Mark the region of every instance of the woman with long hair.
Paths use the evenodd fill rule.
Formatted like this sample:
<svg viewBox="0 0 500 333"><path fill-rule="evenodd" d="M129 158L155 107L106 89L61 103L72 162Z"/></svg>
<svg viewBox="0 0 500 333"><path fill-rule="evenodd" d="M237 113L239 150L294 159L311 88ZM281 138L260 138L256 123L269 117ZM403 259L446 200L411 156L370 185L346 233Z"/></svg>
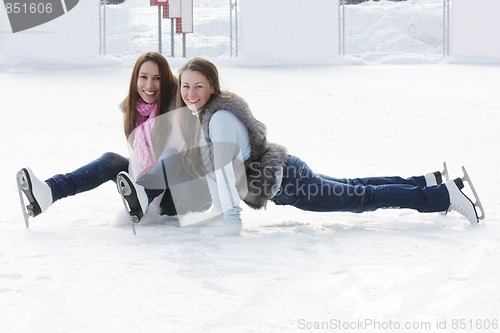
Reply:
<svg viewBox="0 0 500 333"><path fill-rule="evenodd" d="M458 211L474 225L485 216L479 201L475 204L461 191L466 180L472 188L469 176L444 182L443 177L447 177L447 170L409 178L395 177L376 177L351 179L335 178L315 173L299 158L289 154L283 146L267 142L265 125L254 118L247 103L236 94L221 90L216 65L202 58L194 58L186 63L179 71L178 79L179 84L177 102L179 107L187 107L198 118L197 125L183 128L186 143L190 146L185 150L193 155L189 159L194 173L206 174L214 208L222 213L222 223L228 226L241 226L240 199L255 209L263 208L269 200L278 205L291 205L303 210L324 212L333 211L360 212L371 211L381 208L406 208L424 212ZM476 206L481 209L482 215L477 215Z"/></svg>
<svg viewBox="0 0 500 333"><path fill-rule="evenodd" d="M129 159L113 152L107 152L97 159L69 173L55 175L43 181L37 178L30 168L24 168L17 173L17 178L20 194L24 195L29 202L24 211L26 224L28 227L28 216L34 217L44 212L55 202L63 198L93 189L110 180L117 182L119 190L126 200L129 207L129 213L133 219L139 220L143 215L147 206L151 201L156 200L161 208L161 213L174 216L176 213L169 190L145 190L133 183L137 178L150 171L157 162L160 155L167 144L172 128L164 122L155 120L175 109L176 103L177 80L164 56L157 52L148 52L139 56L135 63L132 72L127 96L121 105L124 118L124 132L129 144L130 154Z"/></svg>

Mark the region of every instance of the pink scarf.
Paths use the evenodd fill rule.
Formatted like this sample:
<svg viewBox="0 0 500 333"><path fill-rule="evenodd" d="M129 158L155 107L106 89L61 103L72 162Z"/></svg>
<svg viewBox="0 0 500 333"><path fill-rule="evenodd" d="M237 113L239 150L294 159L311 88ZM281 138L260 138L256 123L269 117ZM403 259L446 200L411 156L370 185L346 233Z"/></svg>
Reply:
<svg viewBox="0 0 500 333"><path fill-rule="evenodd" d="M148 104L141 99L136 103L136 109L139 115L138 116L136 124L136 127L140 125L145 121L149 119L151 116L154 117L156 113L157 103L149 104Z"/></svg>
<svg viewBox="0 0 500 333"><path fill-rule="evenodd" d="M138 116L136 124L135 135L133 145L134 150L137 152L142 168L148 173L156 163L156 158L154 152L152 141L151 132L154 126L157 103L149 104L145 103L141 98L136 105L136 109L138 113Z"/></svg>

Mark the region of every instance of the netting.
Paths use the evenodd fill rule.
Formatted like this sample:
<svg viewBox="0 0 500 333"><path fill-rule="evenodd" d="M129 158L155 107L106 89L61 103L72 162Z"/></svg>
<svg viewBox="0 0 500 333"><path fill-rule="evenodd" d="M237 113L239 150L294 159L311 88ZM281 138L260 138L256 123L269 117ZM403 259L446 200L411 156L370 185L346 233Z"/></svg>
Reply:
<svg viewBox="0 0 500 333"><path fill-rule="evenodd" d="M393 54L432 55L446 55L447 49L447 32L448 28L447 19L448 1L439 0L379 1L346 0L341 2L341 44L342 54L366 58L370 57L385 56Z"/></svg>
<svg viewBox="0 0 500 333"><path fill-rule="evenodd" d="M195 56L216 57L225 56L229 57L237 55L237 0L198 0L193 3L193 33L182 34L176 33L176 19L163 18L164 7L160 6L151 6L149 0L108 0L107 4L103 4L101 11L101 53L122 58L133 58L145 51L160 51L167 56L178 57L191 57ZM111 5L112 1L120 3Z"/></svg>

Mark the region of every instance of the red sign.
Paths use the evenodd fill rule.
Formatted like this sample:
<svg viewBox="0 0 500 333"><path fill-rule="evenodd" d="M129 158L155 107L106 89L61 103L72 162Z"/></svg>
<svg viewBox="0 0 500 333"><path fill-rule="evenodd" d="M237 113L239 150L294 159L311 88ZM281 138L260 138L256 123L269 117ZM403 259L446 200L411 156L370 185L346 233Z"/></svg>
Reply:
<svg viewBox="0 0 500 333"><path fill-rule="evenodd" d="M163 18L166 19L172 18L169 15L169 3L165 4L167 5L163 5Z"/></svg>
<svg viewBox="0 0 500 333"><path fill-rule="evenodd" d="M167 0L150 0L150 6L167 6L168 4Z"/></svg>

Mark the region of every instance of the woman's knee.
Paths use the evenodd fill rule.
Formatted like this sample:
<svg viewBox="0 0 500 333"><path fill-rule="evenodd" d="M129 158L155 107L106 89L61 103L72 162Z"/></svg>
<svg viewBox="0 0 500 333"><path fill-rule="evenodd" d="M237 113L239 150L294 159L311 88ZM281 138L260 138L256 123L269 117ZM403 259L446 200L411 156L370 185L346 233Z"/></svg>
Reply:
<svg viewBox="0 0 500 333"><path fill-rule="evenodd" d="M108 165L113 167L122 171L126 171L128 168L128 159L116 153L112 152L105 152L99 159Z"/></svg>

